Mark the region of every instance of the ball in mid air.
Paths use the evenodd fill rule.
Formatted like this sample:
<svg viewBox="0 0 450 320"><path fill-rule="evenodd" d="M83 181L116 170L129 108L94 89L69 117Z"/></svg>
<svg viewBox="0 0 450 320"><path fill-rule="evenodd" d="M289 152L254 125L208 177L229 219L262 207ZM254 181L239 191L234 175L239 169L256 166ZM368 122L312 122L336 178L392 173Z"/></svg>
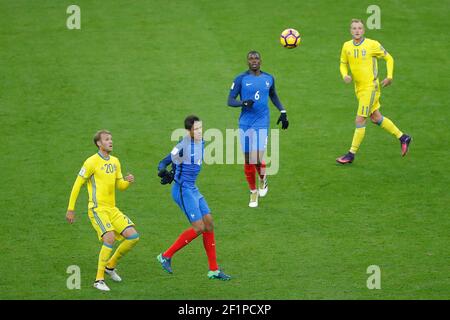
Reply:
<svg viewBox="0 0 450 320"><path fill-rule="evenodd" d="M301 38L299 33L296 29L290 28L284 30L281 34L280 39L280 43L286 48L290 49L295 48L300 44Z"/></svg>

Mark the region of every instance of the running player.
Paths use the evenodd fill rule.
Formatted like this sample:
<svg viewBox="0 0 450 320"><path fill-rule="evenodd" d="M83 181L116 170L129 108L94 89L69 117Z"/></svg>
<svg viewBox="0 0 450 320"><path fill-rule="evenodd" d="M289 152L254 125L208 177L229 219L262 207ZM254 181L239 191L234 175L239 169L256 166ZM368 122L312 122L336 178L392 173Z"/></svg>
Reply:
<svg viewBox="0 0 450 320"><path fill-rule="evenodd" d="M348 153L336 159L337 162L343 164L352 163L364 137L367 117L370 117L371 121L396 137L400 141L402 157L406 155L411 141L411 137L399 130L389 118L383 116L379 111L380 105L379 99L381 94L378 73L377 59L382 58L386 60L387 70L387 76L381 83L384 88L392 83L393 75L394 59L382 46L378 41L372 40L364 37L365 30L363 22L358 19L353 19L351 23L350 29L353 39L344 43L341 54L340 67L341 74L345 83L350 83L354 80L356 96L359 102L355 123L356 127L353 138L351 147ZM350 66L351 76L347 71Z"/></svg>

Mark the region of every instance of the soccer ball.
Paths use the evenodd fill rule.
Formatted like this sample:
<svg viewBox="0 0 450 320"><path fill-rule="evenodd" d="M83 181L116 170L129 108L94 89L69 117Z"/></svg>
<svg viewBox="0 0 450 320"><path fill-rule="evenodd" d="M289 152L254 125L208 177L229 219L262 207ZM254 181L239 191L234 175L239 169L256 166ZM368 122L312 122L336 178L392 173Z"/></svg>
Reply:
<svg viewBox="0 0 450 320"><path fill-rule="evenodd" d="M284 30L281 34L280 38L280 42L284 47L289 49L296 48L300 43L301 39L300 35L298 31L292 28L289 28Z"/></svg>

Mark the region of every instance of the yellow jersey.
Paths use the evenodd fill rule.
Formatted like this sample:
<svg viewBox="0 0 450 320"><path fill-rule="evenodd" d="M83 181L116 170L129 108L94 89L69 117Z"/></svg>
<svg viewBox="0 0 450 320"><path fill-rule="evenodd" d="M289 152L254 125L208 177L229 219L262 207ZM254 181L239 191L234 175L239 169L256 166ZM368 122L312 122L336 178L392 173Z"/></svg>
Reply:
<svg viewBox="0 0 450 320"><path fill-rule="evenodd" d="M350 68L356 91L369 87L374 87L379 88L378 69L378 58L383 58L386 60L387 70L387 78L393 78L393 73L394 59L383 47L378 41L366 38L363 38L359 44L355 44L353 40L345 42L342 48L340 62L340 71L343 78L348 75L348 66Z"/></svg>
<svg viewBox="0 0 450 320"><path fill-rule="evenodd" d="M110 155L106 159L99 151L85 161L79 173L72 190L69 202L68 210L74 210L76 201L81 187L87 180L87 186L89 198L88 208L107 207L115 207L115 191L116 187L120 190L124 190L128 188L130 183L124 180L122 174L120 161L115 157Z"/></svg>

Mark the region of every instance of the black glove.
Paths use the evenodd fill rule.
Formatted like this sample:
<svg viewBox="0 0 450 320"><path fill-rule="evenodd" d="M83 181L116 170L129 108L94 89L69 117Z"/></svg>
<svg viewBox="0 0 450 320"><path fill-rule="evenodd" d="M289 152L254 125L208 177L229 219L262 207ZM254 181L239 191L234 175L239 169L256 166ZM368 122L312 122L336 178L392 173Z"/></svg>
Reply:
<svg viewBox="0 0 450 320"><path fill-rule="evenodd" d="M172 183L172 182L174 179L174 172L173 168L170 172L165 169L163 169L158 172L158 175L161 179L160 183L163 184L163 185Z"/></svg>
<svg viewBox="0 0 450 320"><path fill-rule="evenodd" d="M253 100L246 100L242 102L242 106L246 107L250 107L249 108L253 106L254 102Z"/></svg>
<svg viewBox="0 0 450 320"><path fill-rule="evenodd" d="M282 123L282 129L287 129L289 125L289 122L287 118L287 114L286 112L282 112L280 115L280 116L277 122L277 126L281 121Z"/></svg>

